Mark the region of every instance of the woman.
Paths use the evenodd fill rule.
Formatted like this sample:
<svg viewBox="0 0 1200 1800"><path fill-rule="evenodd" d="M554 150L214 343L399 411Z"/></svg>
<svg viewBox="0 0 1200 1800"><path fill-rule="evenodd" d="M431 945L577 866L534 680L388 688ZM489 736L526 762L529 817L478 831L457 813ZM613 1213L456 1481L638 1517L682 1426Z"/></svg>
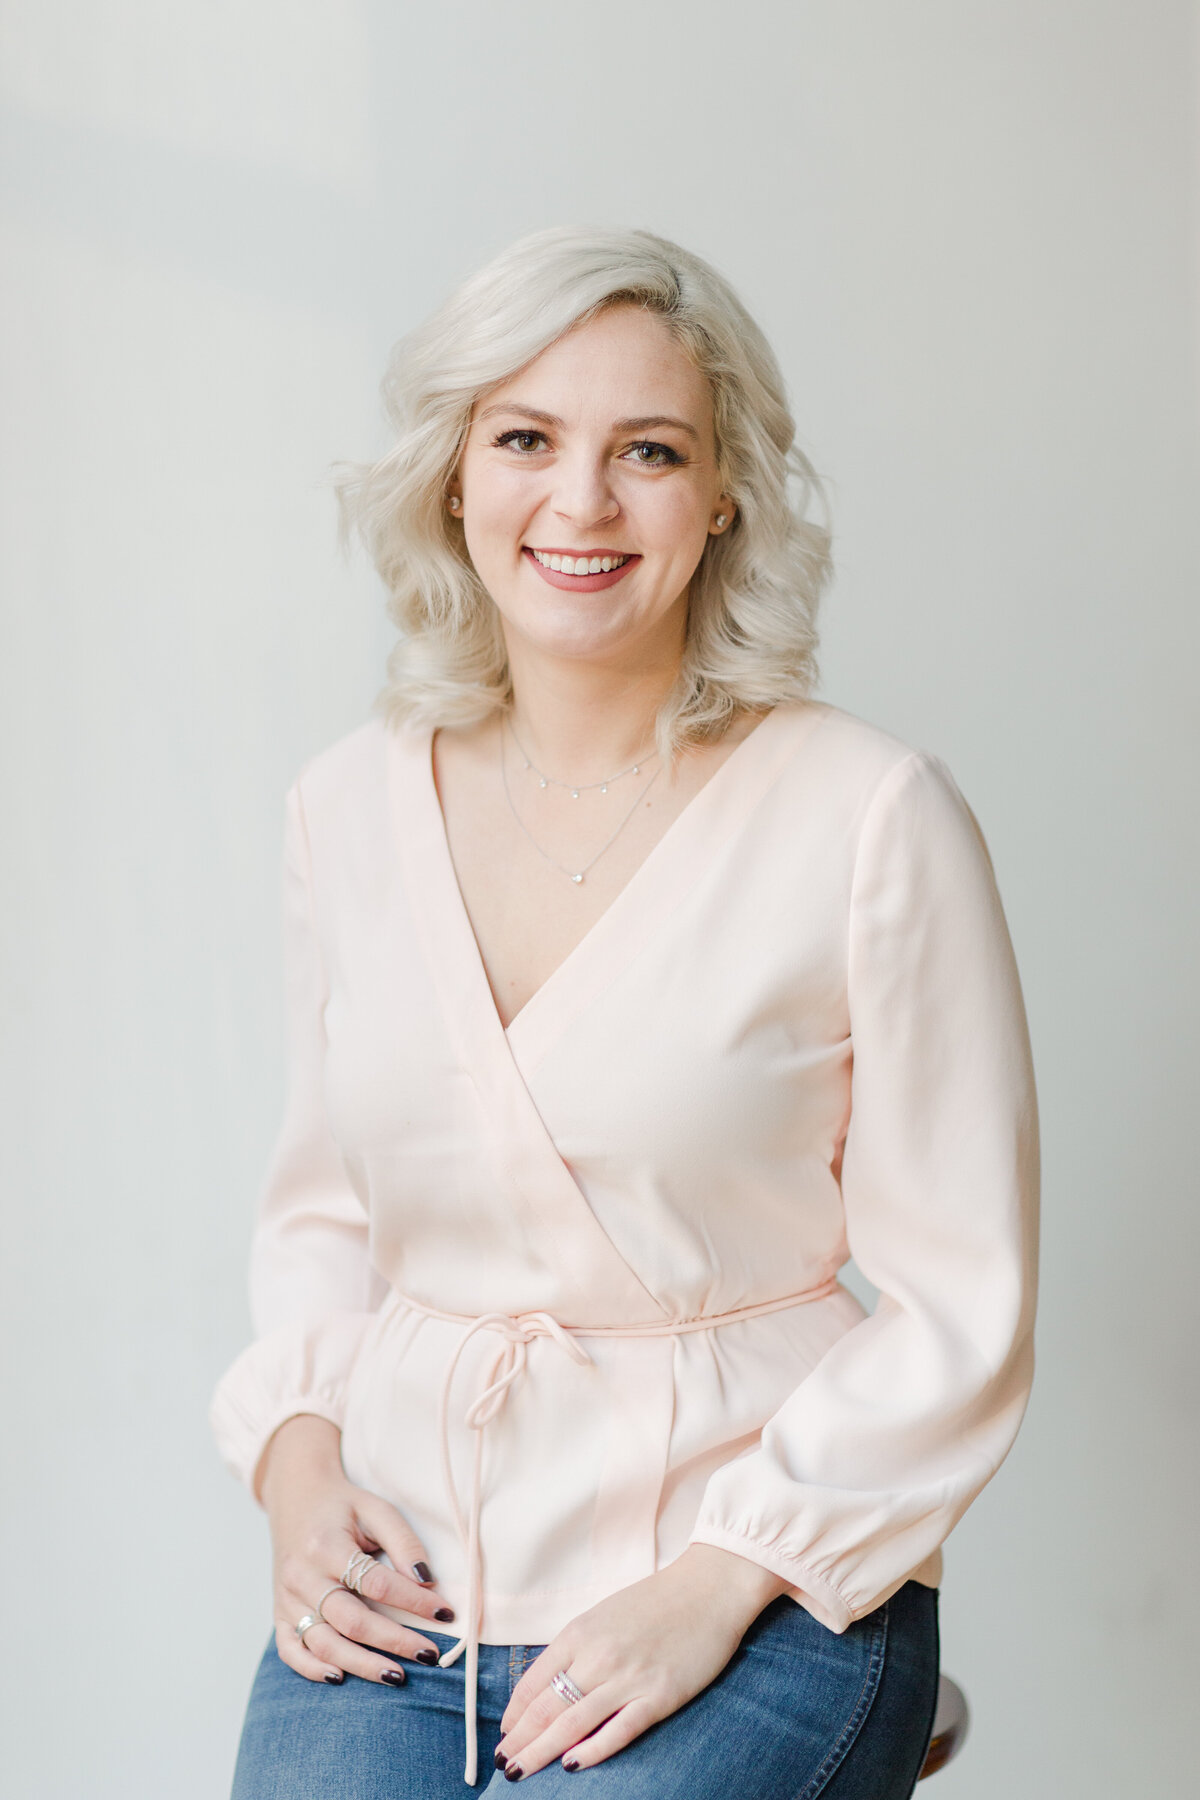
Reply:
<svg viewBox="0 0 1200 1800"><path fill-rule="evenodd" d="M703 261L648 233L545 231L510 248L397 350L389 383L396 447L345 482L345 506L370 543L401 629L384 714L310 762L288 797L286 848L291 1077L287 1115L262 1198L251 1266L257 1339L220 1382L212 1415L222 1453L267 1511L275 1550L275 1622L242 1733L235 1800L436 1796L526 1778L548 1797L573 1780L613 1797L882 1800L912 1792L932 1727L942 1541L1010 1449L1030 1389L1038 1163L1036 1103L1020 989L986 845L945 764L812 695L814 616L828 561L773 355L729 287ZM870 1317L836 1278L851 1253L881 1295Z"/></svg>

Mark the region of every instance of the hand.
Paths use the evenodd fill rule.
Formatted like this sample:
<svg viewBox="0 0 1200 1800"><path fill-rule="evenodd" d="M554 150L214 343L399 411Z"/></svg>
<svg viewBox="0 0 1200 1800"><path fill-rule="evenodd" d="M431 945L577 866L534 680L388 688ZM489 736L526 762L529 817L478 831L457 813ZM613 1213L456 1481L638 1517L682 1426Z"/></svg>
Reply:
<svg viewBox="0 0 1200 1800"><path fill-rule="evenodd" d="M547 1645L516 1686L500 1722L504 1734L497 1759L509 1780L532 1773L560 1755L568 1769L595 1766L681 1707L712 1682L731 1659L751 1621L789 1584L750 1560L712 1546L691 1544L674 1563L608 1598L575 1619ZM549 1682L563 1668L585 1695L574 1705L562 1699Z"/></svg>
<svg viewBox="0 0 1200 1800"><path fill-rule="evenodd" d="M261 1466L261 1496L268 1515L274 1550L274 1597L277 1651L284 1663L311 1680L342 1681L346 1672L397 1687L405 1681L403 1670L365 1646L428 1662L437 1661L440 1649L427 1638L373 1610L348 1589L329 1594L322 1606L323 1618L299 1640L293 1628L305 1613L315 1612L323 1594L340 1579L355 1551L386 1551L395 1569L379 1564L369 1569L361 1584L366 1597L435 1619L450 1621L454 1615L427 1576L424 1548L405 1520L386 1500L348 1482L340 1460L340 1433L328 1420L301 1414L285 1422L272 1438Z"/></svg>

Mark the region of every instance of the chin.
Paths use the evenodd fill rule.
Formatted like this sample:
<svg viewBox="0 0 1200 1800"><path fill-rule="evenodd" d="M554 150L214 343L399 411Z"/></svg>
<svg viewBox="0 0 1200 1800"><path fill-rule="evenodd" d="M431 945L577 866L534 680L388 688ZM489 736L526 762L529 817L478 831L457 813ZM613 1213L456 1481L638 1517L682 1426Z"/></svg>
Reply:
<svg viewBox="0 0 1200 1800"><path fill-rule="evenodd" d="M579 633L527 636L526 641L542 655L583 663L609 659L620 652L625 640L615 634Z"/></svg>
<svg viewBox="0 0 1200 1800"><path fill-rule="evenodd" d="M531 619L513 619L510 624L530 647L544 654L584 660L591 656L609 655L631 640L628 624L614 619L581 616L577 601L569 613L549 619L543 614Z"/></svg>

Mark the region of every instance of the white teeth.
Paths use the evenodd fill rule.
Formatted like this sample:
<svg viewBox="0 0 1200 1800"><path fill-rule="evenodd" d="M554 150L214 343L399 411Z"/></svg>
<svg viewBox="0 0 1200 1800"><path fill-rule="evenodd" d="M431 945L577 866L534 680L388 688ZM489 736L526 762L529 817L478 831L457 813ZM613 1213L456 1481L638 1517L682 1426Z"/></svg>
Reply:
<svg viewBox="0 0 1200 1800"><path fill-rule="evenodd" d="M531 553L545 567L571 575L580 576L610 571L624 565L629 559L624 555L586 558L544 553L535 550Z"/></svg>

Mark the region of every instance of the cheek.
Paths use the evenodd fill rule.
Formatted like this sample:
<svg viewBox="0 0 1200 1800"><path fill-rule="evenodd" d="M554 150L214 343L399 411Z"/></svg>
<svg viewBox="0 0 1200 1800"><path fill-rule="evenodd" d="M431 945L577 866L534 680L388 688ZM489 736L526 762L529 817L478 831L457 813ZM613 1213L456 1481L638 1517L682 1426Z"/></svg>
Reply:
<svg viewBox="0 0 1200 1800"><path fill-rule="evenodd" d="M690 487L665 483L662 491L646 497L648 503L638 508L631 504L630 517L639 517L648 541L667 554L685 557L693 555L702 544L708 517L708 510L703 497Z"/></svg>
<svg viewBox="0 0 1200 1800"><path fill-rule="evenodd" d="M540 488L535 470L509 464L484 464L473 469L468 465L463 472L463 491L470 507L480 519L486 519L492 528L517 522L540 499Z"/></svg>
<svg viewBox="0 0 1200 1800"><path fill-rule="evenodd" d="M490 478L471 487L464 480L465 512L465 534L468 551L478 566L484 563L509 562L519 550L524 537L524 526L531 513L530 497L519 480Z"/></svg>

